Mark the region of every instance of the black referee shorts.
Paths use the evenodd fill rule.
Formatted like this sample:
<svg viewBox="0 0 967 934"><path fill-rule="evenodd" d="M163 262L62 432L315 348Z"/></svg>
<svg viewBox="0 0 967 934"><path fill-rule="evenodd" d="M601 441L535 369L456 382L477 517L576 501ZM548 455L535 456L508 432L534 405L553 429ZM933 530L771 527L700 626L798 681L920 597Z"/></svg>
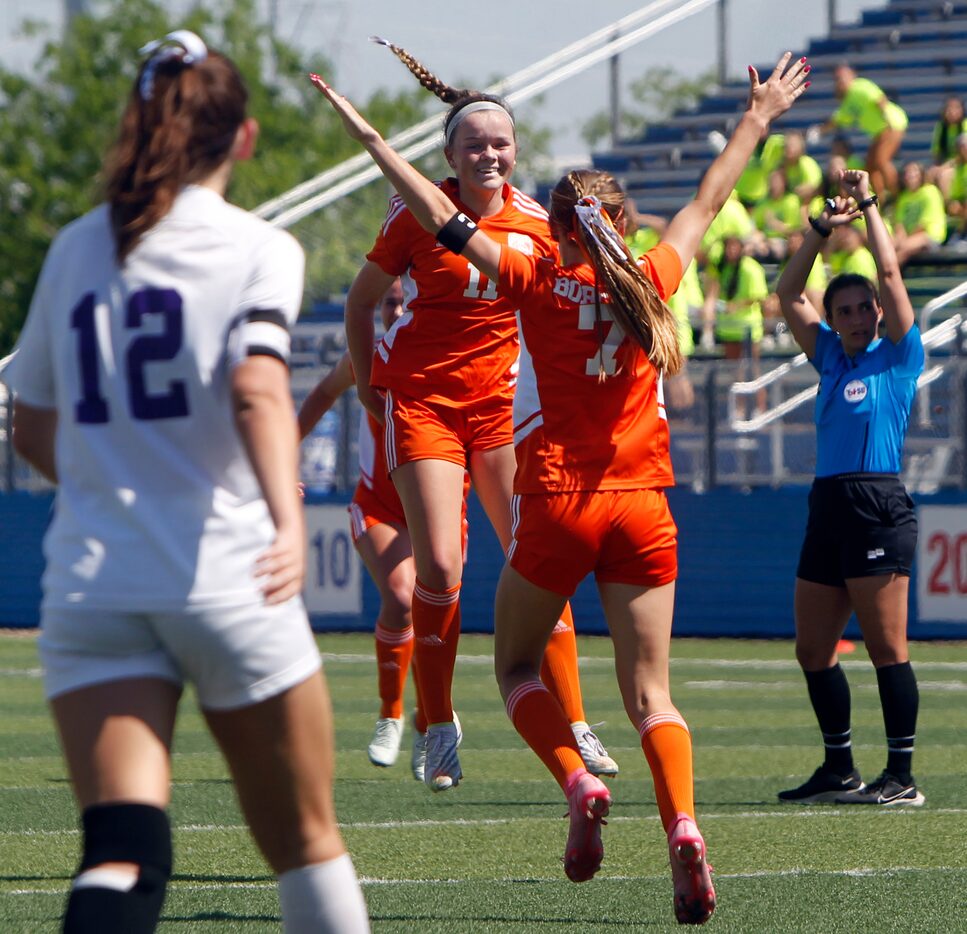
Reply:
<svg viewBox="0 0 967 934"><path fill-rule="evenodd" d="M807 527L797 570L797 578L821 584L842 587L846 579L894 573L909 577L915 553L918 531L914 505L899 477L888 474L845 474L830 477L816 478L810 491Z"/></svg>

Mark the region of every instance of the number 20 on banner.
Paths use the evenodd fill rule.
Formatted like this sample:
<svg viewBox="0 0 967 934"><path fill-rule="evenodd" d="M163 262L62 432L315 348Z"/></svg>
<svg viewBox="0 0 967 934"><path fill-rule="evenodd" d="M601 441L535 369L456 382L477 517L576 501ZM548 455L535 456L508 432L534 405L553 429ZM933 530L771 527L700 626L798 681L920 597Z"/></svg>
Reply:
<svg viewBox="0 0 967 934"><path fill-rule="evenodd" d="M304 598L307 610L311 614L359 615L362 611L360 563L352 544L347 513L344 506L306 506L306 520L308 539L308 550Z"/></svg>
<svg viewBox="0 0 967 934"><path fill-rule="evenodd" d="M967 620L967 506L921 506L918 512L919 529L918 546L918 617L922 620L951 621L963 623Z"/></svg>

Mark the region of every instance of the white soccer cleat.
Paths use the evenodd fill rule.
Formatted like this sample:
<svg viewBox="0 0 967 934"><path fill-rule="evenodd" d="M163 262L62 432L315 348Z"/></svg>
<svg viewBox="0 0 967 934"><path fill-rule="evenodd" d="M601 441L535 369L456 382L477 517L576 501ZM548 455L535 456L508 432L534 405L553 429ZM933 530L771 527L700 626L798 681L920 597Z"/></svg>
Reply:
<svg viewBox="0 0 967 934"><path fill-rule="evenodd" d="M404 717L398 718L381 718L377 720L375 732L367 750L370 761L375 765L381 767L390 767L396 762L400 749L404 724Z"/></svg>
<svg viewBox="0 0 967 934"><path fill-rule="evenodd" d="M586 722L580 721L571 724L571 728L578 746L581 756L588 771L595 775L604 775L613 776L619 773L619 768L614 759L610 757L597 736Z"/></svg>
<svg viewBox="0 0 967 934"><path fill-rule="evenodd" d="M426 757L423 781L435 792L447 790L459 784L462 774L457 751L463 737L461 726L455 712L453 722L435 724L428 726L426 737Z"/></svg>

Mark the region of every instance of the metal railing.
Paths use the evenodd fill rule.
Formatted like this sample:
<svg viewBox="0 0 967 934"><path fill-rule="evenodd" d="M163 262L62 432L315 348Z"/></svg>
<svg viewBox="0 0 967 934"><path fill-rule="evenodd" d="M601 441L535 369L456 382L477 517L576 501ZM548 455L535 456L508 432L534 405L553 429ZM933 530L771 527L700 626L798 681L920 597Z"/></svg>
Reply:
<svg viewBox="0 0 967 934"><path fill-rule="evenodd" d="M512 105L516 105L571 77L684 20L714 4L720 0L660 0L591 34L530 66L488 87L487 92L501 95ZM382 177L380 170L372 164L367 154L360 154L310 179L282 195L256 208L254 212L276 226L287 227L371 182ZM407 161L419 158L440 144L440 117L426 119L387 140ZM657 14L677 3L677 7L661 15ZM636 25L643 19L650 20L642 25Z"/></svg>

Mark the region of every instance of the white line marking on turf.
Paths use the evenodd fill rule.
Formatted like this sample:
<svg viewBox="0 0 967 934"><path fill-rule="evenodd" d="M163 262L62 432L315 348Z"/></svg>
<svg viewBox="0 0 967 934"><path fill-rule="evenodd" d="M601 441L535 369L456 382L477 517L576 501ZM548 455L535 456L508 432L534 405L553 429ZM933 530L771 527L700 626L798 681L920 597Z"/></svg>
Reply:
<svg viewBox="0 0 967 934"><path fill-rule="evenodd" d="M932 874L950 871L947 867L892 867L888 868L858 867L840 870L826 870L798 868L729 873L715 872L716 881L791 877L800 878L814 877L883 878L906 874ZM399 879L359 876L359 883L364 886L479 886L482 882L497 883L512 883L524 881L520 876L483 878L441 879ZM246 882L188 883L174 879L168 888L180 891L203 891L233 889L240 890L271 890L277 887L275 880L260 882ZM599 871L595 882L635 883L645 879L664 879L665 872L635 876L621 875L610 875ZM4 892L0 891L0 895L29 896L39 895L63 897L65 886L54 889L17 889ZM531 883L557 883L563 880L557 876L530 876L525 879Z"/></svg>
<svg viewBox="0 0 967 934"><path fill-rule="evenodd" d="M560 822L564 817L544 816L517 816L509 818L393 821L339 822L340 830L357 830L420 829L442 826L461 827L493 826L525 822ZM775 810L761 811L754 810L738 812L702 812L702 821L744 819L777 819L811 817L840 819L846 813L860 813L859 808L847 806L833 807L826 805L776 805ZM47 830L0 830L0 838L33 837L76 837L80 831L74 828ZM215 825L175 825L174 833L248 832L247 825L214 824ZM888 811L894 814L904 813L912 816L937 815L967 815L967 808L931 808L927 809L893 808ZM608 819L608 823L639 822L643 821L656 822L660 819L657 814L617 816L612 813ZM873 813L872 808L862 813ZM547 806L545 802L534 806Z"/></svg>

